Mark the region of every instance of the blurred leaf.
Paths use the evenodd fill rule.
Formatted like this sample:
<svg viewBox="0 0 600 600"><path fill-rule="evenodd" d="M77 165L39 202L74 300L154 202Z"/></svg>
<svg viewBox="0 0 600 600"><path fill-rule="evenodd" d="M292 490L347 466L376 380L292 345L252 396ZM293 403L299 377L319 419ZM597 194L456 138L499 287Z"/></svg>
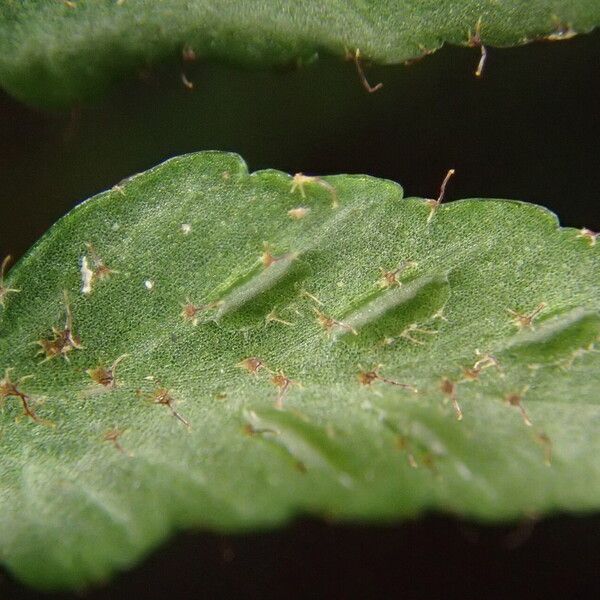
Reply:
<svg viewBox="0 0 600 600"><path fill-rule="evenodd" d="M25 0L6 0L0 9L0 82L8 91L25 101L43 106L64 106L94 96L115 80L161 61L189 61L197 58L223 60L249 66L300 65L314 60L319 53L368 59L383 63L396 63L417 59L437 49L445 42L479 47L483 44L498 46L514 45L541 38L553 40L567 39L577 32L589 31L600 23L600 4L595 0L531 0L527 2L487 0L422 0L409 3L396 0L375 0L363 3L336 3L308 0L289 2L277 0L259 0L236 2L229 0L193 0L185 3L174 0Z"/></svg>

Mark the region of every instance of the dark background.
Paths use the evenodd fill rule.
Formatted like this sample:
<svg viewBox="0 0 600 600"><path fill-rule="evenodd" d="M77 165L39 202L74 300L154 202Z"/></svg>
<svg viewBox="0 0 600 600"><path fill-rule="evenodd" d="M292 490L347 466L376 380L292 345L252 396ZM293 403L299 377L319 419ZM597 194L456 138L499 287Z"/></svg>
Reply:
<svg viewBox="0 0 600 600"><path fill-rule="evenodd" d="M449 47L408 68L403 66L366 68L371 84L382 81L385 88L371 96L362 89L352 64L328 58L302 71L243 72L220 65L168 65L136 76L100 101L57 114L31 109L0 93L0 255L20 256L56 219L81 200L171 156L204 148L239 151L253 170L270 167L314 174L361 172L402 182L407 195L435 197L444 174L452 166L458 171L448 190L448 200L464 197L515 198L541 204L556 212L564 225L600 229L598 135L600 131L600 32L559 43L541 43L521 48L490 51L484 79L476 80L472 74L478 59L476 50ZM240 536L223 536L205 533L179 535L133 571L119 577L109 586L87 593L89 599L294 596L438 598L459 597L597 598L600 591L600 517L553 517L542 521L491 527L431 515L421 521L393 526L334 525L305 519L279 531ZM39 598L0 572L0 600ZM186 90L179 79L183 68L196 89Z"/></svg>

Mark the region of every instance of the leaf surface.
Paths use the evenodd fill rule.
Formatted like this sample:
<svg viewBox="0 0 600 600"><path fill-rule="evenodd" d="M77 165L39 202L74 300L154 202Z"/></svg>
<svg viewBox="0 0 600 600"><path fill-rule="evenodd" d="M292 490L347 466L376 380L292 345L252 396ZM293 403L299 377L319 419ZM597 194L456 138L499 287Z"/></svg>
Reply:
<svg viewBox="0 0 600 600"><path fill-rule="evenodd" d="M500 2L494 0L381 0L342 2L263 0L192 0L184 3L177 0L55 0L6 0L0 9L0 84L17 97L40 106L63 106L94 96L120 77L158 62L197 58L222 60L250 66L265 66L308 63L321 53L343 56L348 54L387 64L414 60L432 52L444 44L508 46L543 38L553 40L567 39L576 33L589 31L600 23L600 4L595 0L537 0ZM479 20L481 24L478 38L475 34Z"/></svg>
<svg viewBox="0 0 600 600"><path fill-rule="evenodd" d="M128 567L175 530L193 527L232 531L278 525L298 514L366 521L398 520L431 510L496 521L559 511L591 511L600 509L599 356L594 346L600 335L600 248L592 235L558 227L555 216L542 208L515 201L463 200L436 208L420 199L403 199L401 187L389 181L349 175L306 179L268 170L250 174L237 155L212 152L177 157L84 203L56 224L1 282L0 367L9 370L0 384L0 555L4 564L22 579L41 588L80 587Z"/></svg>

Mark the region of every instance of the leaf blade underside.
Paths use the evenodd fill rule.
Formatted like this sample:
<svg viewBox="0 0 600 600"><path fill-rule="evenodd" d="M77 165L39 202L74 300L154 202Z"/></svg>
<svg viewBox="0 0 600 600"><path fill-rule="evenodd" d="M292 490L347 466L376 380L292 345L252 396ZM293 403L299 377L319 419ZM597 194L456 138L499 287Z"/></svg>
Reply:
<svg viewBox="0 0 600 600"><path fill-rule="evenodd" d="M21 416L21 398L5 393L0 442L0 555L5 565L25 581L40 587L79 587L127 567L177 528L201 527L230 531L277 525L301 513L338 519L395 520L435 509L481 520L505 520L559 510L590 511L600 506L599 436L600 404L597 394L600 363L593 345L600 335L599 247L573 229L560 229L554 216L540 207L512 201L466 200L439 206L429 223L430 206L418 199L403 199L399 185L360 175L311 180L292 193L292 178L275 170L249 174L237 155L208 152L175 158L84 203L56 224L8 274L4 287L21 290L7 295L0 313L0 365L40 419L51 421L54 427ZM90 376L95 369L107 370L116 360L113 389ZM73 317L71 334L80 348L55 345L67 328L67 306ZM62 351L48 360L36 355L43 339ZM332 208L332 189L340 207Z"/></svg>

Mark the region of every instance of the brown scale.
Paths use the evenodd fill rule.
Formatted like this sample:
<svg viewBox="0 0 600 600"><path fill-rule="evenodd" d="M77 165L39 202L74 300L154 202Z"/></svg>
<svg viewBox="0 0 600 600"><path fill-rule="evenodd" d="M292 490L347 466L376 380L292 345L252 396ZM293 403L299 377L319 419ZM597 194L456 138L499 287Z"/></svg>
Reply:
<svg viewBox="0 0 600 600"><path fill-rule="evenodd" d="M436 462L435 456L432 453L428 452L423 455L421 459L424 466L430 470L436 477L439 473Z"/></svg>
<svg viewBox="0 0 600 600"><path fill-rule="evenodd" d="M493 367L500 369L499 361L493 355L487 354L480 354L476 349L476 352L481 358L475 362L472 368L463 368L463 381L473 381L477 380L482 372L483 371L488 368Z"/></svg>
<svg viewBox="0 0 600 600"><path fill-rule="evenodd" d="M86 244L92 264L93 268L93 276L100 280L108 278L113 274L119 273L118 272L108 267L101 258L96 251L94 245L88 242Z"/></svg>
<svg viewBox="0 0 600 600"><path fill-rule="evenodd" d="M444 200L447 185L450 180L455 173L455 169L450 169L447 173L440 187L439 195L437 199L428 199L424 201L430 207L430 212L427 219L427 224L431 221L435 213Z"/></svg>
<svg viewBox="0 0 600 600"><path fill-rule="evenodd" d="M4 259L0 267L0 305L5 306L5 301L9 293L18 293L21 291L18 289L5 287L4 279L7 267L10 262L12 258L9 254Z"/></svg>
<svg viewBox="0 0 600 600"><path fill-rule="evenodd" d="M307 291L301 288L300 292L300 296L308 299L320 306L323 306L323 302L320 300L314 295Z"/></svg>
<svg viewBox="0 0 600 600"><path fill-rule="evenodd" d="M383 288L387 288L395 286L400 286L400 282L398 277L401 273L410 268L416 266L416 263L412 261L406 261L400 265L395 269L390 271L386 271L385 269L380 267L381 278L379 283L379 287Z"/></svg>
<svg viewBox="0 0 600 600"><path fill-rule="evenodd" d="M241 361L238 366L244 369L253 375L257 375L260 370L264 368L264 369L268 370L264 362L260 359L256 357L250 357Z"/></svg>
<svg viewBox="0 0 600 600"><path fill-rule="evenodd" d="M313 311L314 311L317 317L317 321L326 331L328 336L330 336L334 328L338 327L347 331L355 335L358 335L358 332L351 326L328 316L316 308L313 307Z"/></svg>
<svg viewBox="0 0 600 600"><path fill-rule="evenodd" d="M433 49L429 49L422 44L419 44L419 49L422 55L402 61L405 66L411 66L418 63L428 56L429 56L436 51Z"/></svg>
<svg viewBox="0 0 600 600"><path fill-rule="evenodd" d="M466 45L471 48L480 48L481 57L474 75L478 78L482 76L487 58L487 48L483 45L481 36L482 22L480 17L476 24L475 31L474 33L469 32L469 37Z"/></svg>
<svg viewBox="0 0 600 600"><path fill-rule="evenodd" d="M591 230L587 228L582 228L576 237L585 239L589 240L590 246L594 246L600 234Z"/></svg>
<svg viewBox="0 0 600 600"><path fill-rule="evenodd" d="M474 381L478 379L480 374L480 371L475 369L476 368L463 368L463 377L465 381Z"/></svg>
<svg viewBox="0 0 600 600"><path fill-rule="evenodd" d="M291 209L287 211L288 216L293 219L298 220L303 219L310 212L310 208L306 207L296 207L298 208Z"/></svg>
<svg viewBox="0 0 600 600"><path fill-rule="evenodd" d="M4 378L0 380L0 399L3 403L5 399L12 397L20 400L23 408L23 415L40 424L51 426L55 425L51 422L37 416L37 415L31 406L31 399L18 388L25 381L32 378L32 375L24 376L14 383L10 377L10 372L13 370L9 368L5 370Z"/></svg>
<svg viewBox="0 0 600 600"><path fill-rule="evenodd" d="M379 375L379 371L383 365L378 365L373 370L367 371L359 371L358 378L361 385L368 386L372 385L375 381L379 381L391 385L409 389L416 393L417 389L413 385L399 382Z"/></svg>
<svg viewBox="0 0 600 600"><path fill-rule="evenodd" d="M555 15L554 14L552 19L554 23L555 27L555 31L549 35L545 37L546 40L551 41L562 41L570 39L577 35L577 31L575 31L570 23L563 22L560 18Z"/></svg>
<svg viewBox="0 0 600 600"><path fill-rule="evenodd" d="M418 468L418 464L411 450L409 441L407 437L403 435L398 435L396 439L396 448L407 453L407 458L409 465L413 468Z"/></svg>
<svg viewBox="0 0 600 600"><path fill-rule="evenodd" d="M110 443L120 452L129 456L133 456L133 454L125 449L120 442L120 439L127 430L113 429L109 429L103 434L102 439L104 441Z"/></svg>
<svg viewBox="0 0 600 600"><path fill-rule="evenodd" d="M281 410L283 407L283 402L290 388L295 385L299 387L302 387L300 383L293 380L288 377L281 371L274 372L266 366L262 360L256 357L250 357L237 364L253 375L257 375L259 371L263 369L267 371L271 376L270 382L277 388L277 396L275 406Z"/></svg>
<svg viewBox="0 0 600 600"><path fill-rule="evenodd" d="M198 315L202 313L219 307L223 303L219 301L199 305L195 305L188 299L185 304L181 304L182 308L180 315L184 320L191 322L194 326L198 325L199 319Z"/></svg>
<svg viewBox="0 0 600 600"><path fill-rule="evenodd" d="M523 419L524 423L528 426L532 426L532 423L527 414L521 402L528 388L526 386L521 393L510 393L505 396L505 400L510 406L515 407L519 410Z"/></svg>
<svg viewBox="0 0 600 600"><path fill-rule="evenodd" d="M457 400L457 387L456 383L445 377L442 380L440 384L440 389L444 395L448 397L455 411L457 420L463 420L463 414L459 404Z"/></svg>
<svg viewBox="0 0 600 600"><path fill-rule="evenodd" d="M398 338L402 338L408 341L417 345L425 345L425 342L417 338L412 334L427 335L437 335L438 331L421 328L415 323L413 323L405 328L398 336ZM393 338L387 338L387 344L392 343L396 340Z"/></svg>
<svg viewBox="0 0 600 600"><path fill-rule="evenodd" d="M550 439L547 434L543 432L540 432L535 434L535 441L543 447L544 453L544 461L547 466L551 466L552 462L552 443Z"/></svg>
<svg viewBox="0 0 600 600"><path fill-rule="evenodd" d="M45 354L44 362L62 356L68 363L69 359L67 355L72 351L84 349L80 339L73 331L73 319L66 291L64 297L66 316L65 328L61 330L54 326L52 328L52 337L49 339L41 339L35 343L41 347L37 354Z"/></svg>
<svg viewBox="0 0 600 600"><path fill-rule="evenodd" d="M289 321L283 319L279 317L275 311L276 310L272 310L265 318L266 323L277 323L282 324L288 326L293 326L293 323Z"/></svg>
<svg viewBox="0 0 600 600"><path fill-rule="evenodd" d="M261 261L265 269L269 267L273 264L285 257L286 255L276 257L272 253L270 244L267 242L263 242L263 252L261 256Z"/></svg>
<svg viewBox="0 0 600 600"><path fill-rule="evenodd" d="M303 462L299 460L295 462L294 466L296 470L305 475L308 471L306 464Z"/></svg>
<svg viewBox="0 0 600 600"><path fill-rule="evenodd" d="M368 93L373 93L378 91L383 87L383 83L378 83L374 86L370 85L364 72L361 61L361 54L358 48L353 52L346 51L346 59L354 62L360 81L364 88Z"/></svg>
<svg viewBox="0 0 600 600"><path fill-rule="evenodd" d="M278 435L278 432L276 430L265 428L255 428L251 423L245 423L243 430L244 434L251 437L253 436L267 434Z"/></svg>
<svg viewBox="0 0 600 600"><path fill-rule="evenodd" d="M533 329L533 322L538 315L545 309L547 305L545 302L541 302L531 313L527 314L523 314L511 309L508 309L508 313L512 316L512 320L519 329Z"/></svg>
<svg viewBox="0 0 600 600"><path fill-rule="evenodd" d="M288 378L281 370L273 375L271 379L271 383L276 386L278 390L275 405L277 408L282 409L283 407L283 401L289 390L293 385L299 385L298 383Z"/></svg>
<svg viewBox="0 0 600 600"><path fill-rule="evenodd" d="M193 48L188 44L187 44L183 46L182 51L182 58L184 62L195 62L197 59L197 55Z"/></svg>
<svg viewBox="0 0 600 600"><path fill-rule="evenodd" d="M99 367L93 369L89 369L86 371L93 381L107 388L114 389L116 385L115 373L117 366L129 355L125 354L116 359L109 368Z"/></svg>
<svg viewBox="0 0 600 600"><path fill-rule="evenodd" d="M395 286L399 286L400 283L397 277L401 269L400 268L390 271L380 268L381 277L380 284L379 284L381 288L386 288Z"/></svg>
<svg viewBox="0 0 600 600"><path fill-rule="evenodd" d="M339 206L339 203L336 190L330 183L317 176L307 176L300 172L293 175L290 193L294 193L297 189L300 193L302 198L306 198L305 184L314 184L320 186L328 192L331 198L332 203L331 207L335 209Z"/></svg>
<svg viewBox="0 0 600 600"><path fill-rule="evenodd" d="M144 397L154 404L163 405L169 408L172 415L180 421L186 428L190 429L191 425L175 408L176 401L171 395L169 390L161 386L160 382L154 381L157 388L154 392L147 393L140 390L137 391L138 396Z"/></svg>

